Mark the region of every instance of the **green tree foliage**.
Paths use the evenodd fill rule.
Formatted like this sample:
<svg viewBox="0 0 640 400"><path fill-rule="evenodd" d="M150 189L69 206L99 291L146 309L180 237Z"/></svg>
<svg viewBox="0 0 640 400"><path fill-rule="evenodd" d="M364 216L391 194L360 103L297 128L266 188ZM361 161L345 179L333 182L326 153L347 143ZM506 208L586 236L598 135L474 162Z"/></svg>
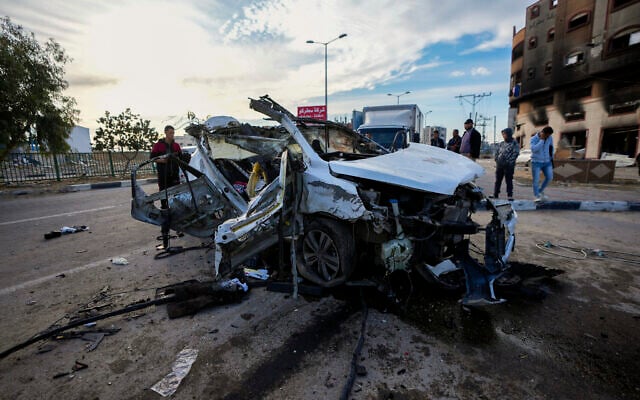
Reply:
<svg viewBox="0 0 640 400"><path fill-rule="evenodd" d="M140 115L132 112L130 108L129 108L117 115L112 115L109 111L105 111L105 115L97 120L99 127L95 132L93 149L99 151L120 151L127 160L125 171L127 170L131 161L135 158L139 151L144 150L149 151L153 145L158 139L158 133L154 128L150 127L150 121L142 119ZM124 151L134 151L133 155L128 158Z"/></svg>
<svg viewBox="0 0 640 400"><path fill-rule="evenodd" d="M0 23L0 160L4 159L11 150L27 142L26 134L32 130L36 132L35 140L43 151L61 152L68 151L69 147L65 140L78 119L79 111L75 109L76 103L74 98L62 95L68 85L64 78L64 65L70 61L61 46L51 38L44 45L37 41L34 34L25 32L21 26L12 23L8 17L1 17Z"/></svg>

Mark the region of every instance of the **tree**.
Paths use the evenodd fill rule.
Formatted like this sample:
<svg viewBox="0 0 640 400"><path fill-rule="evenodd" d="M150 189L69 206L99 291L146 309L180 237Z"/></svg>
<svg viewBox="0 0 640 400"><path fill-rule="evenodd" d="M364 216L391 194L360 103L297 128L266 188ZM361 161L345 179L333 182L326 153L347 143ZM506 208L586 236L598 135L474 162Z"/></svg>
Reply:
<svg viewBox="0 0 640 400"><path fill-rule="evenodd" d="M50 39L43 45L37 41L34 34L25 32L21 26L13 24L8 17L1 17L0 22L1 27L0 38L0 160L4 159L10 151L27 142L26 132L36 132L34 139L43 151L61 152L68 151L69 147L65 140L78 119L79 111L75 109L76 103L74 98L62 95L68 85L64 78L64 65L71 61L62 48L55 40Z"/></svg>
<svg viewBox="0 0 640 400"><path fill-rule="evenodd" d="M97 120L99 126L94 135L94 150L101 151L119 151L127 161L123 174L127 171L131 162L137 155L140 150L149 150L158 139L158 133L154 128L150 127L150 121L142 119L139 114L132 113L131 109L129 108L117 115L112 115L109 111L105 111L105 115ZM124 153L126 151L134 151L133 155L129 157Z"/></svg>

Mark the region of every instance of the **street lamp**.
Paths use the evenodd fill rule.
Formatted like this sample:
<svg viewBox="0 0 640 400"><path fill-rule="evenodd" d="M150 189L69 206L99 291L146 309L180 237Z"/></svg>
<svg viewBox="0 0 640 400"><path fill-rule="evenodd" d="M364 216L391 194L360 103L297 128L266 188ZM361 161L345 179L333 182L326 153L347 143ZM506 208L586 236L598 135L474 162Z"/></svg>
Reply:
<svg viewBox="0 0 640 400"><path fill-rule="evenodd" d="M327 46L334 41L343 38L347 36L347 35L348 34L344 33L337 37L327 42L319 42L312 40L307 40L306 43L311 44L317 44L324 45L325 55L325 107L326 117L328 121L328 108L327 103L328 105L327 96Z"/></svg>
<svg viewBox="0 0 640 400"><path fill-rule="evenodd" d="M406 91L406 92L399 94L393 94L389 93L386 95L391 96L396 96L397 98L397 104L399 104L399 98L403 95L405 95L411 93L410 91Z"/></svg>

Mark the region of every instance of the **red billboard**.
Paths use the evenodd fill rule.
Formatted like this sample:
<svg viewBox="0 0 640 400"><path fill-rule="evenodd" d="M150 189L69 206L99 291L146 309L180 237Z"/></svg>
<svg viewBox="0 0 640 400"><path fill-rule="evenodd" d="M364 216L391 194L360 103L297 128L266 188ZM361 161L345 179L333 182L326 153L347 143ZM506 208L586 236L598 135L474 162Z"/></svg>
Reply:
<svg viewBox="0 0 640 400"><path fill-rule="evenodd" d="M321 120L326 120L327 116L326 112L326 108L325 104L320 106L304 106L298 107L298 112L297 110L298 117L307 118L311 118Z"/></svg>

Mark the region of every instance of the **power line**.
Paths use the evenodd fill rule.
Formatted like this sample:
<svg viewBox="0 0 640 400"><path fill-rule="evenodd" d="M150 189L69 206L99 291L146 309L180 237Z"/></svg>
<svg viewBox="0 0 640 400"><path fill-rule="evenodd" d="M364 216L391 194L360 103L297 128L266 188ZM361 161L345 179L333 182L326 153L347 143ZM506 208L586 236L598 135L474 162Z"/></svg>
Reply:
<svg viewBox="0 0 640 400"><path fill-rule="evenodd" d="M475 114L475 106L485 97L491 96L492 92L486 93L482 92L484 93L478 94L470 94L454 96L454 98L455 98L459 99L461 104L463 100L472 105L472 111L469 116L469 118L473 118ZM467 100L468 96L472 98L472 100Z"/></svg>

